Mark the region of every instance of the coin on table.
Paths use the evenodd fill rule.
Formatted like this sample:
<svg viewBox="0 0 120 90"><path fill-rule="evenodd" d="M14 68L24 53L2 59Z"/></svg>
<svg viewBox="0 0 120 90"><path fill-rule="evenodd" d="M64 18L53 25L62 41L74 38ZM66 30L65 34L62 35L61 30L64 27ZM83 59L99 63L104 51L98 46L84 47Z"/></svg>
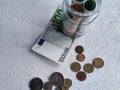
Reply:
<svg viewBox="0 0 120 90"><path fill-rule="evenodd" d="M64 79L63 75L59 72L54 72L49 78L49 82L50 82L57 87L63 83Z"/></svg>
<svg viewBox="0 0 120 90"><path fill-rule="evenodd" d="M70 66L70 67L73 72L77 72L80 71L81 67L81 65L77 62L73 62Z"/></svg>
<svg viewBox="0 0 120 90"><path fill-rule="evenodd" d="M61 74L63 73L57 72L55 73L57 78L58 78L57 82L52 85L55 85L57 87L61 85L62 84L64 80L64 76Z"/></svg>
<svg viewBox="0 0 120 90"><path fill-rule="evenodd" d="M93 72L94 68L92 64L88 63L86 64L85 64L83 68L85 72L89 73Z"/></svg>
<svg viewBox="0 0 120 90"><path fill-rule="evenodd" d="M36 77L32 79L29 84L30 90L42 90L43 84L43 82L40 78Z"/></svg>
<svg viewBox="0 0 120 90"><path fill-rule="evenodd" d="M63 83L61 86L62 90L69 90L69 88L66 88Z"/></svg>
<svg viewBox="0 0 120 90"><path fill-rule="evenodd" d="M48 82L45 82L43 85L43 89L46 90L52 90L52 83Z"/></svg>
<svg viewBox="0 0 120 90"><path fill-rule="evenodd" d="M76 78L80 81L84 81L85 80L87 76L85 72L81 71L76 74Z"/></svg>
<svg viewBox="0 0 120 90"><path fill-rule="evenodd" d="M66 88L70 88L72 84L72 81L70 79L66 78L66 80L65 78L63 84Z"/></svg>
<svg viewBox="0 0 120 90"><path fill-rule="evenodd" d="M103 59L99 58L95 58L93 61L93 64L95 68L102 68L104 66L104 62Z"/></svg>
<svg viewBox="0 0 120 90"><path fill-rule="evenodd" d="M85 49L81 46L77 46L76 45L75 50L78 54L81 54L84 50Z"/></svg>
<svg viewBox="0 0 120 90"><path fill-rule="evenodd" d="M85 55L83 54L78 54L76 57L77 60L80 61L84 61L85 59Z"/></svg>
<svg viewBox="0 0 120 90"><path fill-rule="evenodd" d="M56 77L56 72L52 74L51 75L49 78L49 82L51 82L53 84L57 82L58 80L57 75Z"/></svg>

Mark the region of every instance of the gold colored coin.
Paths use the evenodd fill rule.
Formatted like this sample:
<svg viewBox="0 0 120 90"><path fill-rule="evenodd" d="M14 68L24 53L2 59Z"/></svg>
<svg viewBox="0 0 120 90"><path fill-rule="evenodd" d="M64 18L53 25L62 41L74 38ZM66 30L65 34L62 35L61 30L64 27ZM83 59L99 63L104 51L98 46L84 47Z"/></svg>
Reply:
<svg viewBox="0 0 120 90"><path fill-rule="evenodd" d="M88 63L86 64L85 64L83 68L85 72L89 73L93 72L94 68L92 64Z"/></svg>
<svg viewBox="0 0 120 90"><path fill-rule="evenodd" d="M99 58L95 58L93 61L93 64L95 68L102 68L104 66L104 62L103 59Z"/></svg>
<svg viewBox="0 0 120 90"><path fill-rule="evenodd" d="M69 90L69 88L67 88L63 85L65 84L62 84L61 87L62 90Z"/></svg>
<svg viewBox="0 0 120 90"><path fill-rule="evenodd" d="M81 67L81 65L77 62L73 62L70 67L73 72L76 72L80 71Z"/></svg>
<svg viewBox="0 0 120 90"><path fill-rule="evenodd" d="M66 78L66 80L65 78L63 84L66 88L70 88L72 84L72 81L70 79Z"/></svg>

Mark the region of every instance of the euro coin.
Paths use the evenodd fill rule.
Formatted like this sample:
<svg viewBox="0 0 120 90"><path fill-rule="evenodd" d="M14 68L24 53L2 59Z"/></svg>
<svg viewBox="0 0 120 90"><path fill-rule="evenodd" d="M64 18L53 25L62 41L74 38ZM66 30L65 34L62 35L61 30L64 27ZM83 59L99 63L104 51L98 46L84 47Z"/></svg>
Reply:
<svg viewBox="0 0 120 90"><path fill-rule="evenodd" d="M52 90L52 83L49 82L45 82L43 86L43 89L46 90Z"/></svg>
<svg viewBox="0 0 120 90"><path fill-rule="evenodd" d="M81 54L84 50L85 49L81 46L77 46L76 45L75 50L78 54Z"/></svg>
<svg viewBox="0 0 120 90"><path fill-rule="evenodd" d="M70 88L72 84L72 81L70 79L66 78L66 80L65 78L63 83L66 88Z"/></svg>
<svg viewBox="0 0 120 90"><path fill-rule="evenodd" d="M85 80L87 76L85 72L81 71L76 74L76 78L80 81L84 81Z"/></svg>
<svg viewBox="0 0 120 90"><path fill-rule="evenodd" d="M93 64L95 68L102 68L104 66L104 62L103 59L99 58L95 58L93 61Z"/></svg>
<svg viewBox="0 0 120 90"><path fill-rule="evenodd" d="M83 54L78 54L76 57L77 60L80 61L84 61L85 59L85 55Z"/></svg>
<svg viewBox="0 0 120 90"><path fill-rule="evenodd" d="M81 65L77 62L73 62L70 67L73 72L76 72L80 71L81 67Z"/></svg>
<svg viewBox="0 0 120 90"><path fill-rule="evenodd" d="M40 78L36 77L32 79L29 84L30 90L41 90L43 86L43 82Z"/></svg>
<svg viewBox="0 0 120 90"><path fill-rule="evenodd" d="M89 73L93 72L94 68L92 64L88 63L86 64L85 64L83 68L85 72Z"/></svg>

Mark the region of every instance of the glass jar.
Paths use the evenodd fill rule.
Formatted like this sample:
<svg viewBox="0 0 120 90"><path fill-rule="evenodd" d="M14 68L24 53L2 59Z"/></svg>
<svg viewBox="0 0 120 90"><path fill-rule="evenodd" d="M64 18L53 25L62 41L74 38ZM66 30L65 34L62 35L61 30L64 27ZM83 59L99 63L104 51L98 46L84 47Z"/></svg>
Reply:
<svg viewBox="0 0 120 90"><path fill-rule="evenodd" d="M83 26L84 25L89 24L94 20L95 20L97 16L98 16L100 11L101 3L102 0L64 0L62 5L63 13L63 21L62 28L64 33L69 36L78 37L82 35L82 30L81 30Z"/></svg>

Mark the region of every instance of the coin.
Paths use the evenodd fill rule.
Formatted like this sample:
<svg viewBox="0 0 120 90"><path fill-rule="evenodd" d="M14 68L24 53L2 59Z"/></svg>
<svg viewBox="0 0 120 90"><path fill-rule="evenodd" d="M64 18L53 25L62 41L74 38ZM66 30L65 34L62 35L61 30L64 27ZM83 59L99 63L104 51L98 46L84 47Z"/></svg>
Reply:
<svg viewBox="0 0 120 90"><path fill-rule="evenodd" d="M62 90L69 90L69 88L66 88L63 83L61 86Z"/></svg>
<svg viewBox="0 0 120 90"><path fill-rule="evenodd" d="M85 72L81 71L76 74L76 78L80 81L84 81L85 80L87 76Z"/></svg>
<svg viewBox="0 0 120 90"><path fill-rule="evenodd" d="M85 72L89 73L93 72L94 68L92 64L88 63L86 64L85 64L83 68Z"/></svg>
<svg viewBox="0 0 120 90"><path fill-rule="evenodd" d="M49 82L50 82L57 87L63 83L64 79L63 75L59 72L54 72L49 78Z"/></svg>
<svg viewBox="0 0 120 90"><path fill-rule="evenodd" d="M83 6L77 3L72 3L70 6L70 7L79 12L83 13L84 11L84 10Z"/></svg>
<svg viewBox="0 0 120 90"><path fill-rule="evenodd" d="M96 1L94 0L87 0L84 4L84 8L89 11L91 11L95 9L96 7Z"/></svg>
<svg viewBox="0 0 120 90"><path fill-rule="evenodd" d="M102 68L104 66L104 62L103 59L99 58L95 58L93 61L93 64L95 68Z"/></svg>
<svg viewBox="0 0 120 90"><path fill-rule="evenodd" d="M65 78L63 84L66 88L70 88L72 84L72 81L70 79L66 78L66 80Z"/></svg>
<svg viewBox="0 0 120 90"><path fill-rule="evenodd" d="M81 46L76 46L75 51L79 54L81 54L84 50L85 49Z"/></svg>
<svg viewBox="0 0 120 90"><path fill-rule="evenodd" d="M55 85L56 87L60 86L63 82L64 81L64 77L61 73L57 72L56 71L56 76L58 79L56 83L52 85Z"/></svg>
<svg viewBox="0 0 120 90"><path fill-rule="evenodd" d="M57 87L56 86L55 90L62 90L61 85Z"/></svg>
<svg viewBox="0 0 120 90"><path fill-rule="evenodd" d="M57 75L56 77L56 73L55 73L51 74L51 76L49 78L49 82L51 82L53 84L57 82L58 80Z"/></svg>
<svg viewBox="0 0 120 90"><path fill-rule="evenodd" d="M77 72L80 71L81 67L81 65L77 62L73 62L70 66L70 67L73 72Z"/></svg>
<svg viewBox="0 0 120 90"><path fill-rule="evenodd" d="M85 55L83 54L78 54L76 57L77 60L80 61L84 61L85 59Z"/></svg>
<svg viewBox="0 0 120 90"><path fill-rule="evenodd" d="M46 90L52 90L52 83L48 82L47 82L45 84L44 82L43 89Z"/></svg>
<svg viewBox="0 0 120 90"><path fill-rule="evenodd" d="M43 86L43 82L40 78L36 77L32 79L29 84L30 90L41 90Z"/></svg>

